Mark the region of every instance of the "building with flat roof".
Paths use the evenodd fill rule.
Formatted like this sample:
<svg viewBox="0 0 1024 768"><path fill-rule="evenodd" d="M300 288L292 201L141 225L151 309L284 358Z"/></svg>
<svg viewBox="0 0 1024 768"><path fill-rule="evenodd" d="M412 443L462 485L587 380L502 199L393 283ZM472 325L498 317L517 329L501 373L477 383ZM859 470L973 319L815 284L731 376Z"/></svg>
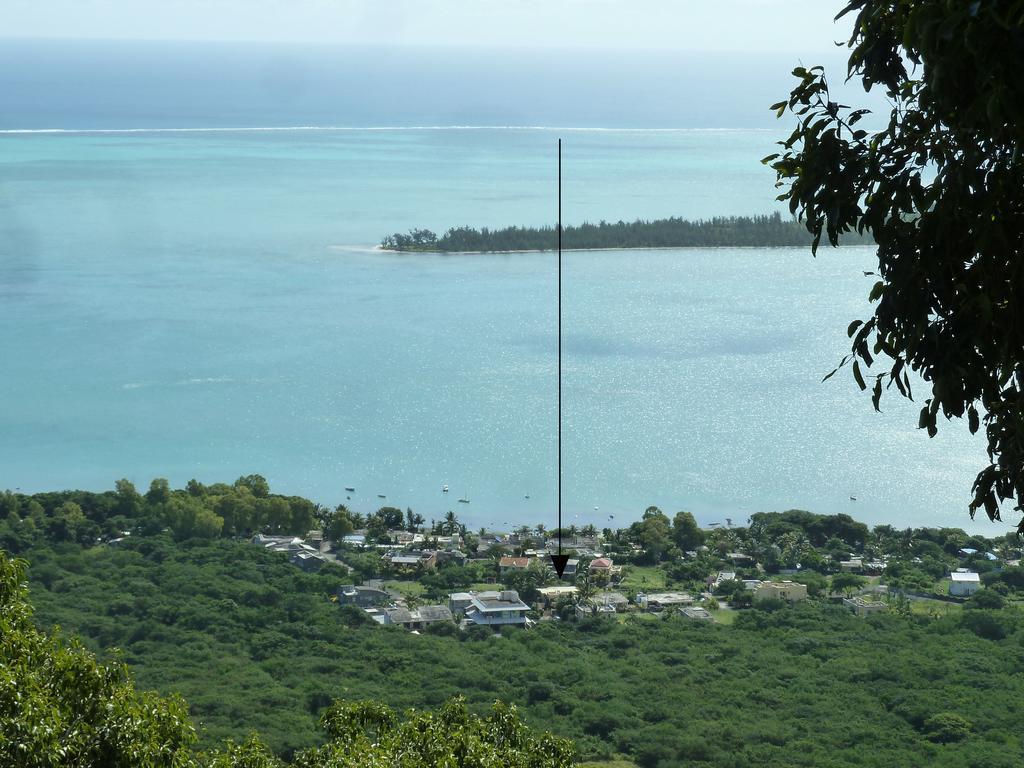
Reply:
<svg viewBox="0 0 1024 768"><path fill-rule="evenodd" d="M783 581L775 582L765 581L754 590L754 600L771 599L781 599L791 603L799 602L807 598L807 586L793 581Z"/></svg>
<svg viewBox="0 0 1024 768"><path fill-rule="evenodd" d="M629 602L626 596L620 592L608 591L599 593L592 598L594 602L602 606L610 607L616 612L623 612L627 610L629 606Z"/></svg>
<svg viewBox="0 0 1024 768"><path fill-rule="evenodd" d="M352 585L343 585L337 588L337 602L341 605L355 605L362 608L377 606L385 606L393 602L393 596L383 588Z"/></svg>
<svg viewBox="0 0 1024 768"><path fill-rule="evenodd" d="M642 607L653 612L658 612L668 608L681 608L691 606L694 602L694 597L686 593L672 592L665 592L661 593L641 594L636 596L636 602Z"/></svg>
<svg viewBox="0 0 1024 768"><path fill-rule="evenodd" d="M475 593L469 592L458 592L449 594L449 607L453 614L459 615L464 614L467 609L472 605L472 600Z"/></svg>
<svg viewBox="0 0 1024 768"><path fill-rule="evenodd" d="M884 602L867 600L860 596L856 596L851 598L843 598L842 604L856 615L861 616L869 615L873 613L879 613L887 611L888 607Z"/></svg>
<svg viewBox="0 0 1024 768"><path fill-rule="evenodd" d="M567 585L551 586L538 588L537 591L541 597L540 602L545 605L550 605L565 597L573 597L578 591L575 586Z"/></svg>
<svg viewBox="0 0 1024 768"><path fill-rule="evenodd" d="M713 621L713 616L706 609L699 607L686 607L681 610L680 614L685 617L690 619L702 621Z"/></svg>
<svg viewBox="0 0 1024 768"><path fill-rule="evenodd" d="M481 593L471 595L471 603L465 610L465 617L471 624L490 626L517 625L523 626L527 624L527 614L529 607L519 597L518 593L513 590L504 590L497 593Z"/></svg>
<svg viewBox="0 0 1024 768"><path fill-rule="evenodd" d="M314 572L319 570L326 562L326 558L318 552L300 551L290 553L289 562L307 572Z"/></svg>
<svg viewBox="0 0 1024 768"><path fill-rule="evenodd" d="M400 626L408 630L418 630L423 629L428 625L453 621L453 615L447 606L439 605L419 606L413 610L400 606L380 609L383 615L383 624Z"/></svg>

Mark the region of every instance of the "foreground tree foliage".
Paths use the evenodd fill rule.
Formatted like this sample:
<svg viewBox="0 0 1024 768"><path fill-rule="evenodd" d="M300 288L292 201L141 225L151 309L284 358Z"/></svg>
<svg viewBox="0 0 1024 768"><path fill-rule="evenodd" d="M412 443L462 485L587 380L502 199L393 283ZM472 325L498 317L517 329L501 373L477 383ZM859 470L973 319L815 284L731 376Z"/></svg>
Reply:
<svg viewBox="0 0 1024 768"><path fill-rule="evenodd" d="M400 721L390 708L371 702L336 702L323 716L322 723L332 738L327 745L304 753L297 764L306 768L355 768L368 765L451 766L472 766L482 768L566 768L573 764L574 751L570 742L544 733L537 737L519 720L515 707L496 703L487 717L481 718L470 713L462 699L458 698L444 705L437 713L410 712L404 721Z"/></svg>
<svg viewBox="0 0 1024 768"><path fill-rule="evenodd" d="M833 246L852 233L869 234L878 245L878 278L868 298L877 304L872 317L849 325L853 351L839 366L852 362L853 375L862 390L870 386L876 410L883 392L894 384L902 395L911 397L910 369L932 387L920 413L919 426L935 436L940 411L947 419L966 416L972 433L985 423L990 464L978 474L969 506L971 516L982 507L990 518L999 519L1001 502L1016 500L1014 510L1024 509L1024 177L1024 3L1020 0L850 0L839 15L856 14L847 77L860 79L866 91L881 87L892 106L887 125L876 133L857 126L867 112L833 102L823 68L794 69L799 82L788 100L773 106L781 117L789 109L800 121L780 153L767 157L791 210L803 219L816 247L824 235ZM873 367L878 356L887 359L871 385L863 369Z"/></svg>
<svg viewBox="0 0 1024 768"><path fill-rule="evenodd" d="M58 635L46 636L34 627L24 579L25 563L0 552L0 766L75 766L109 768L148 766L230 768L274 768L285 765L254 736L208 755L191 751L197 736L184 701L179 697L137 692L123 663L100 664L75 641L66 641ZM372 701L334 702L320 720L330 738L325 745L298 753L293 764L302 768L355 768L359 766L464 766L468 768L567 768L573 764L573 744L546 733L535 735L521 722L514 707L496 702L486 718L471 714L462 698L455 698L435 713L410 711L402 721L390 708Z"/></svg>
<svg viewBox="0 0 1024 768"><path fill-rule="evenodd" d="M321 717L321 724L331 737L326 745L301 752L292 764L298 768L361 768L371 766L410 768L444 766L471 768L570 768L573 764L574 751L571 742L546 733L536 736L521 722L514 707L496 702L488 716L482 718L470 713L463 699L459 696L444 705L437 713L408 711L403 721L387 706L371 701L337 701ZM215 752L208 764L211 768L283 768L286 764L277 758L254 736L246 742Z"/></svg>
<svg viewBox="0 0 1024 768"><path fill-rule="evenodd" d="M124 664L100 664L74 641L66 642L58 635L48 637L37 630L31 620L32 611L26 599L23 561L12 560L0 551L0 764L14 766L80 765L85 766L189 766L195 735L185 703L177 696L161 697L152 693L136 693Z"/></svg>

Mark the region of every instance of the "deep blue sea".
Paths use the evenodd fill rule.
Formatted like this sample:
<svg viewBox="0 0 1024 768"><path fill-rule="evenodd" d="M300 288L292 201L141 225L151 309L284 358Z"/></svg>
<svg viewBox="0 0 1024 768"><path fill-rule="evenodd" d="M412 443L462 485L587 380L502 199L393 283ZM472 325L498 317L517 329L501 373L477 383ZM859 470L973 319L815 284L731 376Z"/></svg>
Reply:
<svg viewBox="0 0 1024 768"><path fill-rule="evenodd" d="M369 510L383 503L412 507L430 520L452 509L474 526L554 521L556 492L556 262L554 254L403 256L374 251L381 236L406 228L554 223L557 138L564 141L564 221L765 213L777 209L772 175L758 163L785 130L760 117L761 95L691 109L667 108L629 111L597 96L631 93L628 78L603 90L576 73L585 98L561 107L545 85L536 104L521 93L518 116L451 53L417 68L414 56L352 72L355 53L315 66L298 54L220 51L20 44L4 47L0 87L8 97L0 143L0 484L25 491L110 488L122 475L145 487L154 476L215 482L258 471L279 491ZM965 511L973 477L985 460L983 444L954 422L931 440L915 427L918 406L890 396L878 415L847 374L821 382L846 350L846 325L869 311L871 250L851 248L811 255L804 249L710 249L573 253L565 255L564 491L567 522L628 523L650 505L692 511L705 523L795 507L902 525L954 525L994 534L1009 526L972 525ZM430 101L388 104L381 94L413 92L414 70L437 90ZM505 63L521 86L534 76ZM292 89L289 104L266 96Z"/></svg>

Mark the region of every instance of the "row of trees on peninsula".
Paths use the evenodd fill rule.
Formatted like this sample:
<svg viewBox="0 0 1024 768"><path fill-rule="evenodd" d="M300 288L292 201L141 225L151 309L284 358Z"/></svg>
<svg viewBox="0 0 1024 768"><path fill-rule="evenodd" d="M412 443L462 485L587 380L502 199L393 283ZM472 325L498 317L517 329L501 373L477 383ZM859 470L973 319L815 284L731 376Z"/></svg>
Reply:
<svg viewBox="0 0 1024 768"><path fill-rule="evenodd" d="M688 220L677 216L666 219L587 223L562 227L562 246L564 250L634 248L730 247L777 247L810 245L811 237L803 225L794 220L784 219L777 212L769 215L716 217L703 220ZM413 229L406 234L396 233L383 238L381 247L388 250L408 252L471 252L548 251L557 249L557 229L551 226L537 227L522 227L514 226L497 229L462 227L452 227L440 237L428 229Z"/></svg>

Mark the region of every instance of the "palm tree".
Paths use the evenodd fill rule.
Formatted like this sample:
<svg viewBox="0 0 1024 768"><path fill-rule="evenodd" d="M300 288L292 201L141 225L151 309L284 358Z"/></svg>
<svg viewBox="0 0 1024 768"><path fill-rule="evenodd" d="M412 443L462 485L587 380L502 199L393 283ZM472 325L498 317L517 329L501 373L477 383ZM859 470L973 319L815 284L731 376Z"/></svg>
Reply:
<svg viewBox="0 0 1024 768"><path fill-rule="evenodd" d="M444 520L441 525L441 530L443 534L451 535L459 530L459 522L454 512L450 510L445 516Z"/></svg>
<svg viewBox="0 0 1024 768"><path fill-rule="evenodd" d="M537 568L537 586L541 587L550 586L557 582L557 576L553 568L550 564L545 564Z"/></svg>
<svg viewBox="0 0 1024 768"><path fill-rule="evenodd" d="M420 596L412 593L408 593L410 594L405 595L405 600L406 606L408 610L412 611L419 607L422 603Z"/></svg>
<svg viewBox="0 0 1024 768"><path fill-rule="evenodd" d="M406 514L407 518L407 528L409 531L414 533L418 531L425 521L422 515L415 513L411 509L407 508Z"/></svg>
<svg viewBox="0 0 1024 768"><path fill-rule="evenodd" d="M577 591L577 602L581 604L585 604L593 597L597 590L590 575L589 568L578 569L575 584Z"/></svg>
<svg viewBox="0 0 1024 768"><path fill-rule="evenodd" d="M329 508L318 503L313 505L312 514L318 523L321 529L325 528L332 514Z"/></svg>

